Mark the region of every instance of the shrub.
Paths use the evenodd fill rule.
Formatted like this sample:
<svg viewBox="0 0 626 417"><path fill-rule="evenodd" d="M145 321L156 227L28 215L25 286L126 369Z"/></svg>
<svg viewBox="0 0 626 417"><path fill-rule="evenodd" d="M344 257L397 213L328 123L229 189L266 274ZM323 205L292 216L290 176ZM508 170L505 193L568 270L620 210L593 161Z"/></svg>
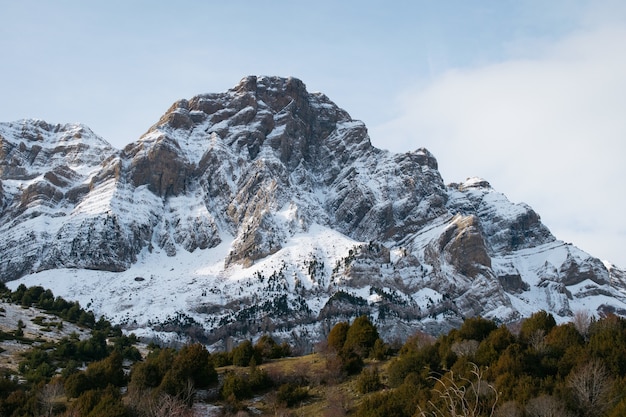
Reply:
<svg viewBox="0 0 626 417"><path fill-rule="evenodd" d="M85 373L92 387L104 388L108 385L112 385L120 388L126 384L126 379L123 368L123 358L119 352L114 351L111 355L103 360L91 363L87 368Z"/></svg>
<svg viewBox="0 0 626 417"><path fill-rule="evenodd" d="M146 388L155 388L160 385L166 373L171 369L175 356L175 351L172 349L163 349L157 348L149 354L144 362L138 363L133 366L131 373L131 385L135 388L143 389Z"/></svg>
<svg viewBox="0 0 626 417"><path fill-rule="evenodd" d="M468 340L475 340L479 341L479 342L488 337L490 333L498 328L496 324L492 321L479 317L474 317L466 319L461 327L458 331L458 335L461 339Z"/></svg>
<svg viewBox="0 0 626 417"><path fill-rule="evenodd" d="M526 343L530 343L535 336L541 334L545 336L556 326L556 321L552 315L542 310L533 314L522 322L520 330L520 339Z"/></svg>
<svg viewBox="0 0 626 417"><path fill-rule="evenodd" d="M346 335L346 339L342 349L345 351L353 351L362 357L368 357L377 339L379 339L379 335L377 329L371 322L367 316L360 316L351 324Z"/></svg>
<svg viewBox="0 0 626 417"><path fill-rule="evenodd" d="M255 350L261 359L261 360L270 359L275 359L283 357L290 355L291 351L290 347L287 343L283 343L279 346L272 337L268 335L263 335L257 342L254 347Z"/></svg>
<svg viewBox="0 0 626 417"><path fill-rule="evenodd" d="M347 335L350 325L346 322L340 322L335 325L331 330L327 338L328 347L333 350L337 353L341 352L345 343Z"/></svg>
<svg viewBox="0 0 626 417"><path fill-rule="evenodd" d="M250 385L246 379L242 376L236 373L232 372L228 372L224 377L221 393L222 398L227 399L233 397L238 400L244 399L249 397L252 393Z"/></svg>
<svg viewBox="0 0 626 417"><path fill-rule="evenodd" d="M378 368L365 368L358 377L356 381L356 387L357 391L363 394L376 391L382 388L382 385Z"/></svg>
<svg viewBox="0 0 626 417"><path fill-rule="evenodd" d="M238 366L249 366L252 359L254 358L256 364L261 364L261 358L258 352L254 348L250 340L246 340L233 349L232 354L232 359L233 365Z"/></svg>
<svg viewBox="0 0 626 417"><path fill-rule="evenodd" d="M67 377L64 383L64 389L66 394L68 398L78 398L82 394L87 391L93 388L88 377L86 376L84 372L77 372L72 374Z"/></svg>
<svg viewBox="0 0 626 417"><path fill-rule="evenodd" d="M210 354L203 345L197 343L195 344L186 346L181 349L176 356L173 362L172 367L178 378L186 380L191 379L196 387L203 388L217 382L217 374L210 359Z"/></svg>
<svg viewBox="0 0 626 417"><path fill-rule="evenodd" d="M279 402L287 405L287 407L291 407L305 400L308 396L308 391L305 387L301 387L295 384L291 383L287 383L280 386L277 391L277 399Z"/></svg>

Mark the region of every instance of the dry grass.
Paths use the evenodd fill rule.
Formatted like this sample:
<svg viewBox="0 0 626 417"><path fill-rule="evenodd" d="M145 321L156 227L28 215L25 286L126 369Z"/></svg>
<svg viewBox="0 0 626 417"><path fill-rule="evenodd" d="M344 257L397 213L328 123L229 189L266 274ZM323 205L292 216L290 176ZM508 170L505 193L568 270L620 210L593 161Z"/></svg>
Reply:
<svg viewBox="0 0 626 417"><path fill-rule="evenodd" d="M311 354L306 356L277 359L258 366L266 371L277 385L287 382L301 383L308 388L309 397L300 404L288 409L277 403L275 390L266 393L244 402L245 406L255 410L262 415L270 415L330 417L337 417L344 416L358 407L363 396L356 389L356 376L340 379L332 375L333 371L328 369L326 356L319 354ZM384 380L385 380L388 361L366 361L366 367L377 366ZM221 374L227 370L237 370L243 372L245 368L225 367L218 370Z"/></svg>

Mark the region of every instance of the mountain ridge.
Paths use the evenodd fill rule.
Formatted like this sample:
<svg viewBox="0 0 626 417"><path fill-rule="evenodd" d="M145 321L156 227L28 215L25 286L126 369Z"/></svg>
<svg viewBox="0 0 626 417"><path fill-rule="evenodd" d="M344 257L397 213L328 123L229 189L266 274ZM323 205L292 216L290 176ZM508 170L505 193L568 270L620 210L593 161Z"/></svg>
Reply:
<svg viewBox="0 0 626 417"><path fill-rule="evenodd" d="M294 78L248 76L228 92L205 94L178 101L138 140L117 151L84 126L28 121L0 124L0 233L7 238L0 245L2 279L47 283L64 298L71 294L97 312L142 332L168 337L168 321L185 323L208 343L221 343L226 336L249 337L264 330L315 340L335 321L363 313L373 316L384 333L402 337L419 328L438 333L470 316L481 315L509 322L529 314L531 307L542 307L564 320L583 307L597 314L626 312L624 272L556 239L528 205L511 203L482 179L473 178L459 184L444 185L434 156L424 148L398 155L372 146L364 123L356 121L321 93L308 93L303 82ZM159 284L186 299L162 299L154 309L144 301L128 302L130 288L157 298ZM110 300L92 293L107 285L114 297ZM148 310L153 319L144 319L139 308ZM177 270L167 272L168 260ZM72 283L55 282L54 275Z"/></svg>

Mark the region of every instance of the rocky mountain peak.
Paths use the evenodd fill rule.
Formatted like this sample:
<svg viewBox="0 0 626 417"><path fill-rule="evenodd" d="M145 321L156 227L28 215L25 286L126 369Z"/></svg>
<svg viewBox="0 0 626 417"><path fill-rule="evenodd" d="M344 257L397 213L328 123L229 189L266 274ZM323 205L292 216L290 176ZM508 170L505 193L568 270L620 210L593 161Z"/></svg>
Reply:
<svg viewBox="0 0 626 417"><path fill-rule="evenodd" d="M436 158L426 149L397 154L372 147L366 127L322 94L308 92L304 83L296 78L248 76L230 90L179 100L140 138L119 152L81 125L50 125L44 122L19 122L0 125L0 278L38 281L55 289L55 279L71 280L72 298L89 297L81 301L122 324L154 335L177 319L210 344L228 336L251 337L260 332L277 332L306 340L321 334L334 322L362 314L370 314L384 334L401 337L419 329L437 333L469 316L480 315L508 322L543 308L566 320L578 308L591 305L596 312L626 311L624 273L555 238L530 206L512 203L483 179L473 177L460 184L443 185ZM106 285L108 291L93 291Z"/></svg>

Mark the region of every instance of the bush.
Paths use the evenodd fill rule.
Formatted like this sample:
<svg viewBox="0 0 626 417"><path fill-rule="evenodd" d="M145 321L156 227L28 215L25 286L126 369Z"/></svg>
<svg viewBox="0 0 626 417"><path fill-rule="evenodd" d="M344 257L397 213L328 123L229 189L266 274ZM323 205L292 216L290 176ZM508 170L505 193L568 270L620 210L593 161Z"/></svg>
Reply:
<svg viewBox="0 0 626 417"><path fill-rule="evenodd" d="M333 350L337 353L341 352L345 343L347 335L350 325L346 322L340 322L335 325L331 330L327 338L328 347Z"/></svg>
<svg viewBox="0 0 626 417"><path fill-rule="evenodd" d="M250 397L252 393L250 385L246 379L242 376L236 373L232 372L228 372L224 377L223 385L221 390L221 394L222 398L227 399L233 397L238 400Z"/></svg>
<svg viewBox="0 0 626 417"><path fill-rule="evenodd" d="M542 310L533 314L522 322L520 330L520 339L526 343L530 343L536 335L547 335L556 325L556 321L552 315Z"/></svg>
<svg viewBox="0 0 626 417"><path fill-rule="evenodd" d="M175 356L175 351L172 349L163 349L157 348L150 353L143 362L138 363L133 366L131 373L131 381L130 385L135 388L141 389L158 387L161 383L166 373L171 369Z"/></svg>
<svg viewBox="0 0 626 417"><path fill-rule="evenodd" d="M342 365L342 369L349 375L354 375L360 373L364 365L363 360L361 356L352 351L348 351L339 355Z"/></svg>
<svg viewBox="0 0 626 417"><path fill-rule="evenodd" d="M84 392L75 402L73 402L69 411L69 415L74 415L94 417L126 417L130 415L123 403L118 389L110 387L102 391L97 391L93 390Z"/></svg>
<svg viewBox="0 0 626 417"><path fill-rule="evenodd" d="M203 345L197 343L195 344L186 346L181 349L176 356L173 363L172 368L179 379L191 379L196 387L201 388L207 387L217 382L217 374L210 359L210 354Z"/></svg>
<svg viewBox="0 0 626 417"><path fill-rule="evenodd" d="M78 398L82 394L87 391L93 388L88 377L86 376L84 372L77 372L72 374L67 377L64 383L64 389L66 394L68 398Z"/></svg>
<svg viewBox="0 0 626 417"><path fill-rule="evenodd" d="M252 359L254 359L256 364L260 364L262 360L258 352L254 348L250 340L246 340L233 349L232 354L232 359L233 365L238 366L249 366Z"/></svg>
<svg viewBox="0 0 626 417"><path fill-rule="evenodd" d="M114 351L111 355L103 360L91 363L87 368L85 373L89 381L91 387L104 388L110 385L121 387L126 384L126 379L123 368L123 358L119 352Z"/></svg>
<svg viewBox="0 0 626 417"><path fill-rule="evenodd" d="M475 317L466 319L461 327L458 331L458 335L461 339L468 340L474 340L481 341L488 337L490 333L498 328L496 324L492 321L479 317Z"/></svg>
<svg viewBox="0 0 626 417"><path fill-rule="evenodd" d="M289 356L291 352L291 348L287 343L283 343L279 346L272 337L268 335L263 335L257 342L254 347L256 352L262 360L271 359L275 359L287 356Z"/></svg>
<svg viewBox="0 0 626 417"><path fill-rule="evenodd" d="M360 316L351 324L348 330L343 348L344 351L353 351L362 357L368 357L375 343L379 338L378 332L375 326L371 322L367 316Z"/></svg>
<svg viewBox="0 0 626 417"><path fill-rule="evenodd" d="M356 381L356 388L359 393L364 394L372 392L377 391L382 388L382 385L378 368L374 368L370 369L366 368L360 374Z"/></svg>
<svg viewBox="0 0 626 417"><path fill-rule="evenodd" d="M308 391L305 387L301 387L295 384L291 383L287 383L280 386L277 391L277 399L280 403L285 404L288 408L298 404L308 398Z"/></svg>

